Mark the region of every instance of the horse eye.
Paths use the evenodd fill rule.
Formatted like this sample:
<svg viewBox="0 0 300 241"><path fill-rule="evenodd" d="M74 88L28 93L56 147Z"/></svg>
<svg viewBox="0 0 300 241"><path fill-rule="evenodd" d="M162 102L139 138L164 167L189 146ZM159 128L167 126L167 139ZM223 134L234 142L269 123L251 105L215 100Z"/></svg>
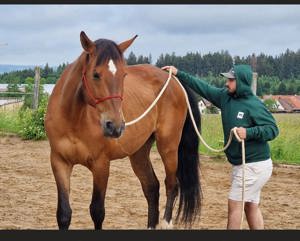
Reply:
<svg viewBox="0 0 300 241"><path fill-rule="evenodd" d="M96 72L93 73L93 78L99 80L100 79L100 75Z"/></svg>

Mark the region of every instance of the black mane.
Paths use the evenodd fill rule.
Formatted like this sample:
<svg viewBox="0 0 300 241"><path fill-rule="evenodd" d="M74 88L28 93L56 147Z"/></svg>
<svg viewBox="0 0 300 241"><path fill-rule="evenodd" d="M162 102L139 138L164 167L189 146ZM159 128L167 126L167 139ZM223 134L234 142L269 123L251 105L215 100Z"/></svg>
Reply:
<svg viewBox="0 0 300 241"><path fill-rule="evenodd" d="M106 62L110 59L111 59L114 61L119 61L123 59L123 55L118 46L116 43L110 40L104 39L99 39L95 41L96 47L97 57L98 55L96 65L100 65Z"/></svg>

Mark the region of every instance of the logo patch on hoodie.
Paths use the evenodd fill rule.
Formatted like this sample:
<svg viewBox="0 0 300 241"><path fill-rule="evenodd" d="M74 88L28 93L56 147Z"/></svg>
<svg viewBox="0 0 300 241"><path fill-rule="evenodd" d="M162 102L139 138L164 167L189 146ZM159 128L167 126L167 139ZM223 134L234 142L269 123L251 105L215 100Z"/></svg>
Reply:
<svg viewBox="0 0 300 241"><path fill-rule="evenodd" d="M238 112L237 118L239 119L243 119L244 113L245 112Z"/></svg>

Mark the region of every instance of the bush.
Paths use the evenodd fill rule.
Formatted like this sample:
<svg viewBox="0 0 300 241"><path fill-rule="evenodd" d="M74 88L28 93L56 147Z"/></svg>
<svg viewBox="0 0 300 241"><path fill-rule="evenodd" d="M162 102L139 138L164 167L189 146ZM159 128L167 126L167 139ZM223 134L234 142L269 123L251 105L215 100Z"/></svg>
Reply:
<svg viewBox="0 0 300 241"><path fill-rule="evenodd" d="M33 110L28 108L22 109L19 112L19 118L21 129L19 133L22 138L27 140L30 139L38 140L45 139L46 135L44 125L44 118L47 107L48 100L48 96L44 94L41 98L39 105L37 110Z"/></svg>
<svg viewBox="0 0 300 241"><path fill-rule="evenodd" d="M271 112L275 112L278 108L278 107L275 100L274 100L270 98L271 99L268 99L264 100L264 103L269 111Z"/></svg>

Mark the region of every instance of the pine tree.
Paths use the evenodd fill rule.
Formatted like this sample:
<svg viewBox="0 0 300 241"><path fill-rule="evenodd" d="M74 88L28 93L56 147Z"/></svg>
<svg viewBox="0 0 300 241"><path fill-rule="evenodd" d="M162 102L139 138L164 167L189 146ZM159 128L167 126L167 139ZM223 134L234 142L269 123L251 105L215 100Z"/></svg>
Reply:
<svg viewBox="0 0 300 241"><path fill-rule="evenodd" d="M133 65L137 64L137 59L134 53L131 51L126 61L128 65Z"/></svg>

